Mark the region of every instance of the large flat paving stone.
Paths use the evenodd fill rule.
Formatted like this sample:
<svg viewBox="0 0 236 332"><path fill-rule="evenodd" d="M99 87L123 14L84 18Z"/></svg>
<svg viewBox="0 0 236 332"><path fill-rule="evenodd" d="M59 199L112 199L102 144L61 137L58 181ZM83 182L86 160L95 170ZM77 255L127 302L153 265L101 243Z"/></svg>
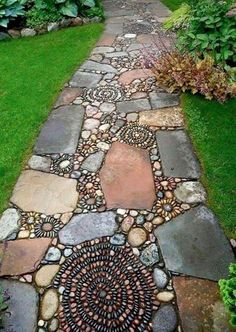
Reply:
<svg viewBox="0 0 236 332"><path fill-rule="evenodd" d="M228 267L230 263L235 261L234 255L227 239L219 226L216 218L212 212L205 206L200 206L192 209L184 214L177 217L170 222L158 228L155 232L155 234L158 239L167 268L171 271L185 274L191 276L213 280L217 280L228 276Z"/></svg>
<svg viewBox="0 0 236 332"><path fill-rule="evenodd" d="M89 240L105 236L109 236L113 235L117 228L117 225L115 221L115 214L112 212L106 212L102 213L92 213L80 215L75 215L71 220L59 233L59 239L62 244L71 245L75 245L83 242Z"/></svg>
<svg viewBox="0 0 236 332"><path fill-rule="evenodd" d="M96 87L96 86L102 78L102 75L100 74L83 72L79 70L72 76L72 77L69 83L70 86L73 87L89 88L93 88Z"/></svg>
<svg viewBox="0 0 236 332"><path fill-rule="evenodd" d="M82 65L81 69L85 70L98 71L106 73L118 73L116 69L113 66L106 64L99 63L95 61L89 60Z"/></svg>
<svg viewBox="0 0 236 332"><path fill-rule="evenodd" d="M0 245L0 276L10 276L19 275L35 271L37 267L40 263L52 240L53 239L47 238L38 238L34 239L24 239L20 240L8 241Z"/></svg>
<svg viewBox="0 0 236 332"><path fill-rule="evenodd" d="M69 106L63 106L56 109L52 111L48 119L44 125L37 140L34 150L35 154L67 153L71 154L75 153L80 135L82 125L84 116L84 108L80 105L71 105Z"/></svg>
<svg viewBox="0 0 236 332"><path fill-rule="evenodd" d="M160 108L178 106L179 104L179 96L180 95L154 91L149 94L151 104L153 109L157 109Z"/></svg>
<svg viewBox="0 0 236 332"><path fill-rule="evenodd" d="M143 78L147 79L146 78L153 76L153 74L151 70L147 69L136 69L128 71L127 71L121 74L118 80L121 84L125 84L123 85L129 84L134 80Z"/></svg>
<svg viewBox="0 0 236 332"><path fill-rule="evenodd" d="M76 190L77 181L73 179L69 179L37 171L29 170L22 172L14 189L14 191L10 201L25 211L31 211L40 212L49 215L59 213L71 212L75 209L78 199L78 194Z"/></svg>
<svg viewBox="0 0 236 332"><path fill-rule="evenodd" d="M148 151L146 150L134 147L118 142L114 142L105 159L105 163L100 172L101 184L106 199L107 207L110 208L121 208L148 209L152 208L155 198L155 193L154 184L151 165Z"/></svg>
<svg viewBox="0 0 236 332"><path fill-rule="evenodd" d="M117 112L122 113L127 113L138 112L151 109L150 103L149 103L148 99L139 99L137 100L125 101L117 102Z"/></svg>
<svg viewBox="0 0 236 332"><path fill-rule="evenodd" d="M8 308L6 314L3 314L3 324L5 332L35 332L37 329L38 302L38 295L36 291L32 285L11 280L0 279L0 287L9 295L9 299L7 302Z"/></svg>
<svg viewBox="0 0 236 332"><path fill-rule="evenodd" d="M140 125L145 125L157 127L179 127L184 125L183 116L182 111L181 113L181 108L177 107L172 107L170 108L166 107L168 108L164 108L156 110L140 112L139 121Z"/></svg>
<svg viewBox="0 0 236 332"><path fill-rule="evenodd" d="M176 294L178 307L182 325L184 331L199 332L199 331L220 332L230 332L236 331L229 325L229 315L226 311L220 298L218 284L212 281L186 277L173 277L173 284Z"/></svg>
<svg viewBox="0 0 236 332"><path fill-rule="evenodd" d="M184 130L179 130L175 131L160 131L156 133L156 137L160 152L162 163L164 175L170 177L177 177L190 178L194 179L200 177L200 166L198 161L192 149L192 146L189 138Z"/></svg>

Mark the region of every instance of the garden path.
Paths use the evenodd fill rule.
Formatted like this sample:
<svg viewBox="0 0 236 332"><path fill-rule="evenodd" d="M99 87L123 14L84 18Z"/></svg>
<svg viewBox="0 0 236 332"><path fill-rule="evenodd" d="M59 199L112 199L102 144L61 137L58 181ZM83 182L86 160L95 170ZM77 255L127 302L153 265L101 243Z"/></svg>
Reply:
<svg viewBox="0 0 236 332"><path fill-rule="evenodd" d="M1 285L10 295L8 302L10 315L4 316L5 331L25 332L66 331L160 332L183 331L231 331L218 293L217 280L227 276L228 266L234 259L233 252L214 215L205 205L206 193L199 181L201 170L184 127L184 121L177 94L169 94L157 88L151 71L143 68L143 62L146 55L173 46L174 37L161 30L161 23L170 12L157 0L104 0L107 18L105 32L88 59L65 86L40 134L35 146L34 152L14 189L9 209L5 211L0 221L1 259Z"/></svg>

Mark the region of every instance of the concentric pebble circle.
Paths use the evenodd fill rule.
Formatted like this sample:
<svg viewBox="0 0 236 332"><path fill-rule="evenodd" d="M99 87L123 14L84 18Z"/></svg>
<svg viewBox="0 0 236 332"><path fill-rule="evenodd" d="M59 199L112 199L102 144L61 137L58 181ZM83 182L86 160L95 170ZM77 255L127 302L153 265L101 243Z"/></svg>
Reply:
<svg viewBox="0 0 236 332"><path fill-rule="evenodd" d="M137 123L133 123L125 126L121 128L117 135L117 136L120 141L136 147L145 148L151 148L154 146L155 142L155 138L153 132L143 125L138 125Z"/></svg>
<svg viewBox="0 0 236 332"><path fill-rule="evenodd" d="M151 319L153 310L157 310L157 304L155 301L155 294L156 292L151 273L142 265L129 246L116 246L111 244L108 238L102 238L82 243L84 244L77 246L76 251L65 261L55 279L54 283L54 287L62 291L62 300L59 312L60 327L59 331L70 332L111 332L133 332L140 331L144 332L152 331Z"/></svg>
<svg viewBox="0 0 236 332"><path fill-rule="evenodd" d="M86 91L86 96L87 100L91 101L91 102L95 101L102 102L115 102L121 99L123 94L123 93L120 87L112 85L106 85L104 86L99 86L93 89L90 89Z"/></svg>

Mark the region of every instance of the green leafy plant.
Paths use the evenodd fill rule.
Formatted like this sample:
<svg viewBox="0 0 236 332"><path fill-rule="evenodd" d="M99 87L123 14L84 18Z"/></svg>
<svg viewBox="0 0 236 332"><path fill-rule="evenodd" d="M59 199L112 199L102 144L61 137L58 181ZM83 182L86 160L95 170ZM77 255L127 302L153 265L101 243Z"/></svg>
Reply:
<svg viewBox="0 0 236 332"><path fill-rule="evenodd" d="M228 311L230 312L231 316L230 322L232 326L236 328L236 264L234 263L235 264L232 263L229 268L229 270L230 274L228 279L223 279L219 280L220 292L225 305Z"/></svg>
<svg viewBox="0 0 236 332"><path fill-rule="evenodd" d="M23 16L25 12L24 10L24 6L27 0L0 0L0 26L5 27L7 27L9 23L10 20L15 18L19 16Z"/></svg>
<svg viewBox="0 0 236 332"><path fill-rule="evenodd" d="M157 81L157 84L171 93L177 91L190 91L194 94L199 93L205 96L206 99L215 99L220 102L224 102L228 98L235 93L235 85L230 82L229 75L219 67L215 67L213 59L208 56L203 60L197 61L188 53L181 53L176 50L170 52L164 51L158 56L149 56L145 62L145 66L151 69L156 77Z"/></svg>
<svg viewBox="0 0 236 332"><path fill-rule="evenodd" d="M7 302L10 298L7 292L4 292L0 286L0 328L1 330L4 326L3 325L3 316L6 311L7 311L8 307Z"/></svg>
<svg viewBox="0 0 236 332"><path fill-rule="evenodd" d="M178 37L179 41L179 45L181 50L190 52L194 56L196 56L202 59L209 54L213 58L216 63L224 66L224 68L234 67L236 60L236 21L235 17L227 16L227 13L231 7L232 3L232 0L227 0L223 1L219 0L201 0L194 2L188 20L187 27L180 32Z"/></svg>
<svg viewBox="0 0 236 332"><path fill-rule="evenodd" d="M171 15L164 23L164 28L167 30L177 30L185 28L187 24L189 18L189 14L191 9L190 5L186 3L183 3L177 10L173 11Z"/></svg>
<svg viewBox="0 0 236 332"><path fill-rule="evenodd" d="M40 9L36 7L33 7L28 11L26 15L27 19L26 23L28 27L33 28L37 28L47 23L53 22L57 22L61 20L63 16L62 15L56 8L55 6L54 8L52 7L44 8Z"/></svg>

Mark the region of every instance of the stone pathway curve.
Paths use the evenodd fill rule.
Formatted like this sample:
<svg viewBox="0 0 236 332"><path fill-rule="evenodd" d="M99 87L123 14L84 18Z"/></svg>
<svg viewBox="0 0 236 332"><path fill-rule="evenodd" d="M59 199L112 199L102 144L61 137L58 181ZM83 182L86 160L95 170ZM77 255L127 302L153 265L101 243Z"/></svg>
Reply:
<svg viewBox="0 0 236 332"><path fill-rule="evenodd" d="M235 259L230 245L219 226L216 217L205 205L206 193L199 180L201 170L184 127L184 122L178 95L171 95L158 88L151 71L144 68L145 50L156 52L173 44L173 37L162 30L161 23L170 13L158 0L104 0L107 17L105 32L88 59L76 72L61 93L37 140L33 154L15 186L9 206L0 219L0 249L1 253L0 284L8 297L9 313L3 317L6 332L40 332L53 331L74 332L78 331L93 332L166 332L231 331L218 291L217 280L227 276L229 263Z"/></svg>

